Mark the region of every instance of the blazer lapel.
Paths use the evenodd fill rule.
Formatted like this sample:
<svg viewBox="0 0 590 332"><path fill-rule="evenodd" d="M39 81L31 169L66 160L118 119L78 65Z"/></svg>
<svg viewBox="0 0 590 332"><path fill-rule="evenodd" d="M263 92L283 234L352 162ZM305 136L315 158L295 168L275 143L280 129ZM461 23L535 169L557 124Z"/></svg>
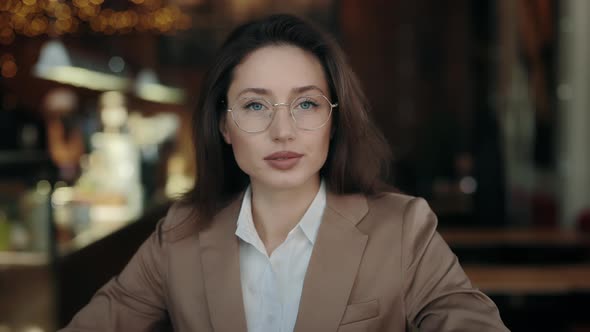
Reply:
<svg viewBox="0 0 590 332"><path fill-rule="evenodd" d="M199 238L206 294L212 326L214 331L246 331L247 327L243 305L239 263L239 243L235 233L237 219L242 200L242 195L227 207L221 210L214 218L210 226L199 233Z"/></svg>
<svg viewBox="0 0 590 332"><path fill-rule="evenodd" d="M296 332L313 331L336 331L346 308L348 300L365 248L368 236L357 229L356 225L368 212L367 200L364 196L357 195L341 196L328 193L326 207L306 274L295 328Z"/></svg>

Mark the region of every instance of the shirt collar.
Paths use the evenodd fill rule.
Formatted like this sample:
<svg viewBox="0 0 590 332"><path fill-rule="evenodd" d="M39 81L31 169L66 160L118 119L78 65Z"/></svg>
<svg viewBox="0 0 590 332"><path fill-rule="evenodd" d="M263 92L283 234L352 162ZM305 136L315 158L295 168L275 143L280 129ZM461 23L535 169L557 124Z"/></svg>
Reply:
<svg viewBox="0 0 590 332"><path fill-rule="evenodd" d="M326 204L326 189L324 181L322 180L319 190L311 204L306 212L298 224L298 227L300 227L310 242L314 244L316 239L318 230L322 220L323 214Z"/></svg>
<svg viewBox="0 0 590 332"><path fill-rule="evenodd" d="M326 186L324 180L322 180L317 194L307 210L295 228L300 228L313 246L315 242L326 204ZM238 217L237 224L237 228L235 234L244 241L249 243L262 252L266 252L263 244L254 226L251 207L251 187L247 186Z"/></svg>

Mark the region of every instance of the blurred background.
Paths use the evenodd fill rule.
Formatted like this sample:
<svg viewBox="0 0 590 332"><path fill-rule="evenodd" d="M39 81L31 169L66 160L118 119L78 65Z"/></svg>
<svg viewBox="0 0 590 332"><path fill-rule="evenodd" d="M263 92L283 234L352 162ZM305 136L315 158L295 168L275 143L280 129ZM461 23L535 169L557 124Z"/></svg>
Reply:
<svg viewBox="0 0 590 332"><path fill-rule="evenodd" d="M200 81L217 48L233 27L246 20L278 12L293 13L312 20L333 34L345 50L371 101L373 118L389 140L395 158L389 182L409 194L426 197L439 217L439 230L455 252L475 285L495 300L506 324L512 331L590 331L590 144L590 66L590 2L583 0L391 0L387 1L325 0L1 0L0 5L0 331L52 331L66 324L102 284L119 272L174 199L191 186L195 171L190 144L190 115L197 97Z"/></svg>

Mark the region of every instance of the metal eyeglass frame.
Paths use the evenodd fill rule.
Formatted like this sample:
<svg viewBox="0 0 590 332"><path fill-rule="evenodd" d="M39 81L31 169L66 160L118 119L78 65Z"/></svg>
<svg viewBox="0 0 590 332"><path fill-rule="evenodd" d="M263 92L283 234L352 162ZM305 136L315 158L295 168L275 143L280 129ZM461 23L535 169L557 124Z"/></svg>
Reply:
<svg viewBox="0 0 590 332"><path fill-rule="evenodd" d="M274 119L278 106L287 106L294 122L297 128L302 130L311 131L317 130L325 126L329 121L334 108L338 107L338 103L331 104L333 103L324 95L320 94L321 95L302 96L295 98L292 102L288 103L271 103L267 100L263 98L260 98L272 106L273 113L272 114L271 120L265 128L260 130L254 131L249 131L244 129L240 126L236 120L233 115L233 109L229 107L226 111L230 113L233 121L239 129L245 132L250 133L257 133L262 132L268 129L272 123ZM297 126L297 121L295 118L291 105L296 101L300 99L307 97L323 97L327 101L330 106L330 112L326 121L321 125L317 127L309 129L307 128L301 128Z"/></svg>

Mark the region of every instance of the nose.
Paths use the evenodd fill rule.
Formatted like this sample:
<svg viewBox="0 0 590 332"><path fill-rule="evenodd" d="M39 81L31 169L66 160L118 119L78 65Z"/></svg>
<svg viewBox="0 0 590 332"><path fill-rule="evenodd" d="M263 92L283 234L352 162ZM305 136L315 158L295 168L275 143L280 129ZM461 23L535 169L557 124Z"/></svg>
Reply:
<svg viewBox="0 0 590 332"><path fill-rule="evenodd" d="M269 130L269 132L273 141L289 141L295 139L296 130L294 121L290 112L289 105L283 104L274 104L275 110L274 114Z"/></svg>

